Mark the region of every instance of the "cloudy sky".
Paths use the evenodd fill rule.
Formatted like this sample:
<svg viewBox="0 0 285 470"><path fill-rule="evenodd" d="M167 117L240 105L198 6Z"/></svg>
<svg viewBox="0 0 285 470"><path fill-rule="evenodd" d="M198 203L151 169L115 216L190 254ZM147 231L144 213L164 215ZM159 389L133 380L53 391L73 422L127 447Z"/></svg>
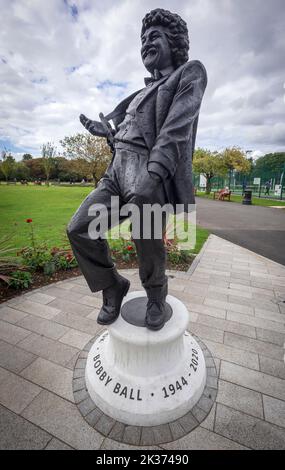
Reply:
<svg viewBox="0 0 285 470"><path fill-rule="evenodd" d="M197 145L218 150L229 145L239 145L245 150L252 150L254 157L270 151L285 150L285 69L284 65L285 51L285 0L61 0L0 0L1 21L0 40L0 151L4 148L16 153L29 152L38 156L43 142L52 141L58 145L60 139L83 130L78 118L80 112L96 120L100 111L107 113L124 97L143 86L143 77L147 75L140 58L140 31L142 18L149 10L159 7L171 10L181 15L187 22L191 41L190 58L202 60L207 70L209 81L201 111Z"/></svg>

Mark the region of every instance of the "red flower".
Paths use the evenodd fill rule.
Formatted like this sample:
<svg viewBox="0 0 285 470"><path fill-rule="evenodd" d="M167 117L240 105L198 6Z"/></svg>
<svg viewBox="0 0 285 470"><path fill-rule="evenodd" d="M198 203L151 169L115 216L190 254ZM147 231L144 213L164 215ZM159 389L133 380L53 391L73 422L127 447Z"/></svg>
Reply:
<svg viewBox="0 0 285 470"><path fill-rule="evenodd" d="M127 248L128 251L132 251L133 250L133 246L132 245L128 245Z"/></svg>
<svg viewBox="0 0 285 470"><path fill-rule="evenodd" d="M26 223L31 223L33 220L31 218L27 218L29 219L26 219Z"/></svg>

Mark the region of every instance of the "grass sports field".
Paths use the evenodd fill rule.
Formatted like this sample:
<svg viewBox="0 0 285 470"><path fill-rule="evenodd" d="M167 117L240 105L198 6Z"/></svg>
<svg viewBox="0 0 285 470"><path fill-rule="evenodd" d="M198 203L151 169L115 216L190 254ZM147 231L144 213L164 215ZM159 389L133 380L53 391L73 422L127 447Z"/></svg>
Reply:
<svg viewBox="0 0 285 470"><path fill-rule="evenodd" d="M0 237L7 235L11 235L11 245L17 249L30 245L30 224L26 223L26 219L31 218L33 221L34 232L37 241L41 243L45 242L49 247L58 246L62 246L66 239L65 228L72 215L92 189L89 187L83 187L73 186L69 187L53 186L31 186L12 185L0 184ZM196 242L194 253L198 253L203 245L208 236L209 232L203 228L197 227Z"/></svg>

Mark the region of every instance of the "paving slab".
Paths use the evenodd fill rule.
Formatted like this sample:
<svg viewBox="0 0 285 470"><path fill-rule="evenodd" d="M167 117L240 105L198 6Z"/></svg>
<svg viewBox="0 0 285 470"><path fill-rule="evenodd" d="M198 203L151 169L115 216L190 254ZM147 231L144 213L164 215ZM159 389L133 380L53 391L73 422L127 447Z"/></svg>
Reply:
<svg viewBox="0 0 285 470"><path fill-rule="evenodd" d="M217 402L237 410L262 419L264 418L262 397L261 393L256 392L247 388L242 387L232 383L221 380L219 382L219 388L217 398Z"/></svg>
<svg viewBox="0 0 285 470"><path fill-rule="evenodd" d="M75 301L75 302L79 301L82 297L82 293L74 292L76 291L70 290L62 289L62 286L57 284L57 285L48 286L44 294L50 297L53 297L51 301L49 303L54 300L59 299L61 299L66 300L71 302Z"/></svg>
<svg viewBox="0 0 285 470"><path fill-rule="evenodd" d="M213 306L214 307L226 310L229 310L247 315L254 315L254 310L253 308L248 306L241 303L227 302L221 301L219 300L209 299L206 297L204 304L211 307Z"/></svg>
<svg viewBox="0 0 285 470"><path fill-rule="evenodd" d="M20 320L28 315L28 314L15 309L8 306L9 305L5 305L1 307L0 308L0 320L2 320L10 323L15 324Z"/></svg>
<svg viewBox="0 0 285 470"><path fill-rule="evenodd" d="M78 331L73 329L69 329L67 333L62 336L59 341L65 344L72 346L81 350L93 337L93 335L92 335Z"/></svg>
<svg viewBox="0 0 285 470"><path fill-rule="evenodd" d="M60 286L60 288L67 291L71 291L82 294L82 296L85 295L90 295L91 292L88 286L83 286L73 282L67 281L69 282L64 281ZM74 281L74 279L71 280Z"/></svg>
<svg viewBox="0 0 285 470"><path fill-rule="evenodd" d="M18 343L25 338L31 334L31 332L10 323L3 321L0 320L0 340L3 340L9 343L14 345Z"/></svg>
<svg viewBox="0 0 285 470"><path fill-rule="evenodd" d="M278 360L282 360L284 355L284 349L279 346L266 342L250 338L247 338L243 336L230 333L226 332L224 338L224 343L227 345L248 351L253 352L257 354L261 354Z"/></svg>
<svg viewBox="0 0 285 470"><path fill-rule="evenodd" d="M61 441L55 438L52 438L51 440L45 448L45 450L57 450L55 451L62 450L74 450L74 449Z"/></svg>
<svg viewBox="0 0 285 470"><path fill-rule="evenodd" d="M102 304L102 298L99 298L93 295L85 295L87 296L82 296L79 303L81 303L87 306L93 307L96 308L101 308Z"/></svg>
<svg viewBox="0 0 285 470"><path fill-rule="evenodd" d="M219 434L241 444L256 450L285 450L285 429L280 428L265 421L248 415L219 404L217 404L215 431Z"/></svg>
<svg viewBox="0 0 285 470"><path fill-rule="evenodd" d="M225 331L238 334L242 336L250 337L252 338L256 338L256 331L255 327L251 327L247 325L243 325L239 323L231 321L213 317L208 315L198 314L196 321L197 324L201 324L218 329L219 330Z"/></svg>
<svg viewBox="0 0 285 470"><path fill-rule="evenodd" d="M170 443L161 445L162 448L169 450L242 450L247 448L233 441L215 433L203 428L200 426L194 430L189 434L183 438Z"/></svg>
<svg viewBox="0 0 285 470"><path fill-rule="evenodd" d="M16 413L21 413L33 400L41 391L42 389L36 385L31 383L19 376L0 367L0 403L7 408Z"/></svg>
<svg viewBox="0 0 285 470"><path fill-rule="evenodd" d="M60 312L60 310L49 305L39 304L41 303L31 301L27 298L21 302L18 301L18 302L16 306L18 310L37 316L44 318L48 320L51 319Z"/></svg>
<svg viewBox="0 0 285 470"><path fill-rule="evenodd" d="M25 351L10 344L0 340L0 367L7 369L12 372L18 373L20 372L29 365L35 360L36 360L37 356L31 353Z"/></svg>
<svg viewBox="0 0 285 470"><path fill-rule="evenodd" d="M263 304L263 308L255 308L255 316L259 318L263 318L268 319L281 324L284 326L285 324L285 316L282 312L281 314L278 305L276 305L275 306L276 311L272 311L267 308L265 304Z"/></svg>
<svg viewBox="0 0 285 470"><path fill-rule="evenodd" d="M119 442L117 442L111 439L107 438L106 438L103 443L100 449L101 450L123 450L127 451L138 450L145 450L150 451L157 450L161 450L161 448L157 446L137 446L129 445Z"/></svg>
<svg viewBox="0 0 285 470"><path fill-rule="evenodd" d="M186 303L186 304L190 311L203 314L206 315L224 319L226 318L226 311L225 309L221 309L215 308L211 306L210 307L203 304L196 304L192 302L190 304Z"/></svg>
<svg viewBox="0 0 285 470"><path fill-rule="evenodd" d="M34 383L74 403L72 388L72 379L73 375L72 371L66 368L39 357L30 365L21 372L21 376Z"/></svg>
<svg viewBox="0 0 285 470"><path fill-rule="evenodd" d="M237 364L247 367L251 369L259 370L259 364L258 355L255 353L236 348L231 346L215 342L205 339L204 341L215 358L216 358Z"/></svg>
<svg viewBox="0 0 285 470"><path fill-rule="evenodd" d="M82 305L75 301L70 301L66 299L61 298L57 298L54 300L49 304L50 308L52 307L58 310L57 314L60 311L68 313L72 313L79 316L84 317L85 317L92 312L93 308L88 306ZM68 298L68 294L67 292L67 296Z"/></svg>
<svg viewBox="0 0 285 470"><path fill-rule="evenodd" d="M59 439L76 449L89 450L94 450L99 449L103 441L103 437L87 424L87 423L78 412L76 406L65 400L47 391L43 391L24 411L21 415L31 422L37 425Z"/></svg>
<svg viewBox="0 0 285 470"><path fill-rule="evenodd" d="M223 331L212 327L207 325L190 322L189 326L191 333L193 333L198 336L203 340L205 339L209 339L216 342L223 343L224 333Z"/></svg>
<svg viewBox="0 0 285 470"><path fill-rule="evenodd" d="M259 392L283 400L285 400L285 381L279 378L271 376L261 372L243 367L239 365L222 361L221 365L220 378L226 381L228 381L236 384Z"/></svg>
<svg viewBox="0 0 285 470"><path fill-rule="evenodd" d="M283 379L285 379L285 362L283 361L279 361L263 356L259 355L260 366L260 370L265 373Z"/></svg>
<svg viewBox="0 0 285 470"><path fill-rule="evenodd" d="M53 296L44 294L44 293L37 292L35 293L30 293L32 294L28 296L28 299L33 302L35 302L46 305L47 304L48 304L56 298Z"/></svg>
<svg viewBox="0 0 285 470"><path fill-rule="evenodd" d="M269 319L260 318L255 316L252 316L241 314L237 312L227 311L226 315L227 319L231 321L238 322L241 324L252 326L258 328L266 329L272 331L278 332L285 333L285 327L281 324L277 322L273 321Z"/></svg>
<svg viewBox="0 0 285 470"><path fill-rule="evenodd" d="M0 446L1 450L43 450L51 442L52 436L30 422L0 405Z"/></svg>
<svg viewBox="0 0 285 470"><path fill-rule="evenodd" d="M212 408L206 419L201 422L201 427L204 428L209 429L207 430L213 431L214 429L215 418L216 412L216 403L215 403Z"/></svg>
<svg viewBox="0 0 285 470"><path fill-rule="evenodd" d="M64 325L76 330L80 331L84 333L90 334L94 336L95 333L99 331L100 327L99 326L94 320L82 317L78 315L73 314L69 313L61 313L54 317L54 321L59 324Z"/></svg>
<svg viewBox="0 0 285 470"><path fill-rule="evenodd" d="M34 333L31 333L27 338L18 343L18 346L23 349L41 357L49 360L58 364L63 365L70 361L78 351L77 349L59 342Z"/></svg>
<svg viewBox="0 0 285 470"><path fill-rule="evenodd" d="M285 332L281 333L276 331L272 331L260 328L256 328L256 335L259 340L275 344L279 346L284 347L285 341Z"/></svg>
<svg viewBox="0 0 285 470"><path fill-rule="evenodd" d="M21 327L32 332L37 333L40 335L46 336L48 338L56 340L60 338L69 331L69 328L58 324L49 320L44 319L39 317L35 317L34 315L29 315L17 322L17 326Z"/></svg>
<svg viewBox="0 0 285 470"><path fill-rule="evenodd" d="M285 428L285 402L272 397L266 396L264 394L263 399L265 419L265 420L275 424L284 428Z"/></svg>

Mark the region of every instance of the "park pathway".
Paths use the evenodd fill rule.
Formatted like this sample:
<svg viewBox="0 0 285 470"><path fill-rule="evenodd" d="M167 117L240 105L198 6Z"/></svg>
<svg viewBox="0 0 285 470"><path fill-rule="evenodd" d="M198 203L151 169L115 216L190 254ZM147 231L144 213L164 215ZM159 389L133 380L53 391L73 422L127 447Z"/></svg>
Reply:
<svg viewBox="0 0 285 470"><path fill-rule="evenodd" d="M284 355L285 327L285 267L211 234L190 273L169 271L169 292L184 301L189 310L189 330L202 339L214 356L219 378L217 400L207 418L189 434L179 440L160 446L166 449L285 449L285 378ZM99 295L90 292L83 277L78 277L41 288L0 305L0 449L111 449L134 448L131 434L129 445L120 444L96 431L88 425L79 412L74 400L72 389L73 368L79 353L101 328L95 321L101 304ZM136 291L140 286L137 270L126 270L122 273L131 280L131 288ZM154 446L148 449L158 449Z"/></svg>
<svg viewBox="0 0 285 470"><path fill-rule="evenodd" d="M244 247L281 264L285 265L285 209L278 209L269 207L253 206L248 206L236 203L225 202L198 197L196 198L197 210L197 224L209 229L213 233L225 239Z"/></svg>

